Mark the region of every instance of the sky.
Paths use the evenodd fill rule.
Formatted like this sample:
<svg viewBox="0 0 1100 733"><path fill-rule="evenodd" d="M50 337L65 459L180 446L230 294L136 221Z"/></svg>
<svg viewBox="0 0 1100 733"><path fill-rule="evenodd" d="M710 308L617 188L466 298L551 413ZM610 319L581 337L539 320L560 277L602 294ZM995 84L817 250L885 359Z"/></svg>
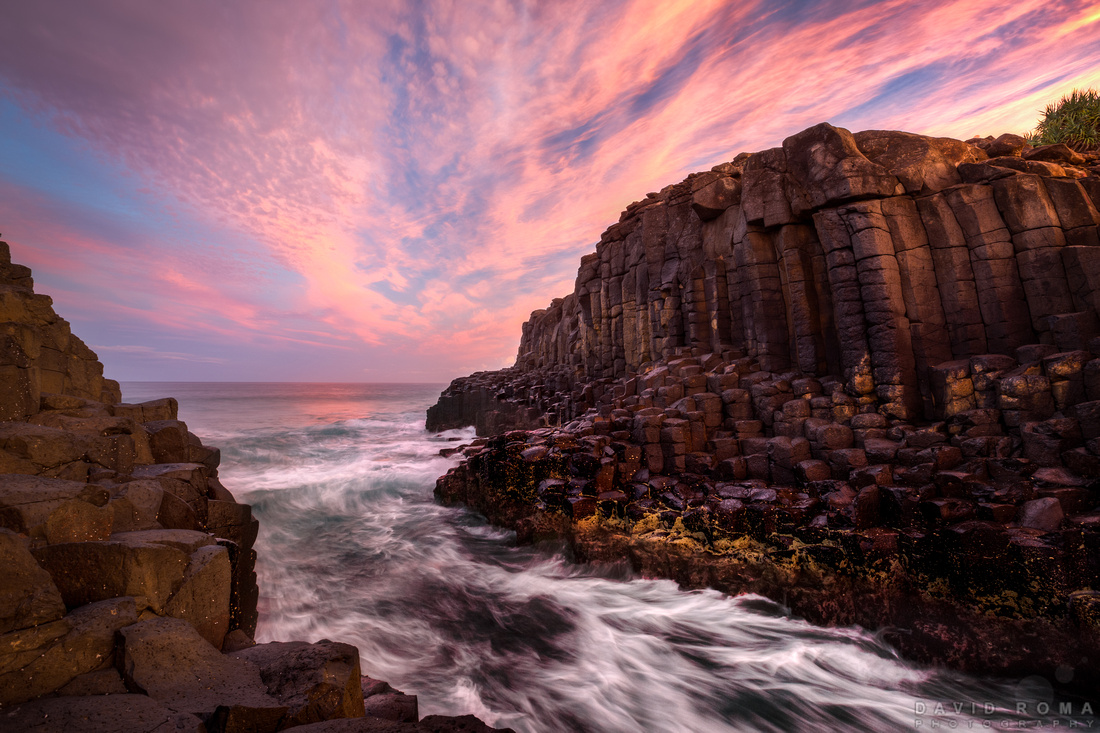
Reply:
<svg viewBox="0 0 1100 733"><path fill-rule="evenodd" d="M52 295L57 309L118 380L436 382L514 362L522 324L532 311L572 291L579 260L629 203L743 152L775 147L789 135L824 120L851 130L896 129L962 138L1031 130L1042 108L1074 88L1100 87L1100 2L961 0L808 2L428 0L266 0L159 2L144 0L0 0L0 232L15 261L33 268L37 291Z"/></svg>

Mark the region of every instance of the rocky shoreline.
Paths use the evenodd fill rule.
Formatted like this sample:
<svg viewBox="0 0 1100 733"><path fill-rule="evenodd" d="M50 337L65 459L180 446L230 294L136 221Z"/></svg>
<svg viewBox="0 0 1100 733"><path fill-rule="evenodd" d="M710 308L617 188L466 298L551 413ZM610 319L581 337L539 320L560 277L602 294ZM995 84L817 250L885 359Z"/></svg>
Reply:
<svg viewBox="0 0 1100 733"><path fill-rule="evenodd" d="M255 570L258 521L218 480L219 450L205 445L178 418L176 400L168 398L139 404L122 404L119 384L103 377L102 363L54 312L50 297L34 293L30 269L11 263L8 245L0 241L0 563L6 568L0 579L0 730L41 732L166 731L371 731L422 733L495 730L473 717L419 716L417 699L361 674L359 652L354 646L331 641L255 643L258 592Z"/></svg>
<svg viewBox="0 0 1100 733"><path fill-rule="evenodd" d="M580 265L574 292L536 313L525 324L515 367L456 379L427 413L429 431L474 425L482 438L461 449L466 459L436 484L440 500L468 504L525 541L564 536L580 560L626 561L646 576L673 578L685 587L761 593L817 624L857 624L882 632L906 657L985 674L1042 675L1061 687L1090 695L1100 686L1100 220L1100 159L1059 146L1032 148L1016 135L962 141L887 131L851 132L822 124L786 139L780 148L744 155L631 204Z"/></svg>

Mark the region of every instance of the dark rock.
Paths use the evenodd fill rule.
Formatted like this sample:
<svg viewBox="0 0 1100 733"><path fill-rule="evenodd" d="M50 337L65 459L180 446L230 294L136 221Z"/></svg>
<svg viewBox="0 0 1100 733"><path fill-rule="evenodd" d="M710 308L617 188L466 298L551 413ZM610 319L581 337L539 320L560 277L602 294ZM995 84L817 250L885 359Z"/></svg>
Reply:
<svg viewBox="0 0 1100 733"><path fill-rule="evenodd" d="M148 696L132 694L113 694L109 696L45 698L4 709L2 713L5 729L13 731L33 731L37 733L131 733L138 731L153 733L206 733L207 729L197 716L174 711Z"/></svg>
<svg viewBox="0 0 1100 733"><path fill-rule="evenodd" d="M65 606L62 597L47 571L37 563L28 548L29 542L24 538L6 529L0 529L0 564L4 569L4 580L0 587L0 634L55 621L65 614Z"/></svg>
<svg viewBox="0 0 1100 733"><path fill-rule="evenodd" d="M1021 526L1048 531L1056 530L1061 524L1064 517L1063 511L1058 499L1050 497L1032 500L1024 503L1020 508L1018 521Z"/></svg>
<svg viewBox="0 0 1100 733"><path fill-rule="evenodd" d="M358 651L354 646L326 641L311 644L304 642L272 642L253 646L234 652L231 657L250 662L259 668L260 674L269 694L289 709L282 725L288 727L338 718L358 717L365 714Z"/></svg>
<svg viewBox="0 0 1100 733"><path fill-rule="evenodd" d="M134 598L117 598L87 605L75 610L60 620L0 636L0 705L23 702L59 690L79 676L108 668L113 664L116 631L138 620Z"/></svg>
<svg viewBox="0 0 1100 733"><path fill-rule="evenodd" d="M209 729L229 731L277 731L289 708L268 694L257 667L249 662L222 655L188 623L179 619L155 618L131 625L121 631L122 640L120 667L129 688L141 691L171 709L195 715L204 721Z"/></svg>

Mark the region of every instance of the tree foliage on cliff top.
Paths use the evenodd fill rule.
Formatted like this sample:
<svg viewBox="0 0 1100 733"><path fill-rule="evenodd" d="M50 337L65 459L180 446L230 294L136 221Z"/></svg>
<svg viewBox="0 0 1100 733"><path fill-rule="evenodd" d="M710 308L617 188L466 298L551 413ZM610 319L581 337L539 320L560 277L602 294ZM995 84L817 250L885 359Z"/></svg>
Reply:
<svg viewBox="0 0 1100 733"><path fill-rule="evenodd" d="M1063 143L1072 148L1082 150L1100 147L1100 92L1094 89L1080 90L1075 89L1057 102L1048 105L1035 129L1028 137L1032 145L1041 145Z"/></svg>

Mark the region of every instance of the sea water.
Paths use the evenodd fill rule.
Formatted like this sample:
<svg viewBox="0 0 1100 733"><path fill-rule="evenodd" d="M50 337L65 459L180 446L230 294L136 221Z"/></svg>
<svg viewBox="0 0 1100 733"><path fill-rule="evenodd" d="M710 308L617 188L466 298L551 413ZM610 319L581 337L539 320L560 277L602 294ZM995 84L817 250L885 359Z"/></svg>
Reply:
<svg viewBox="0 0 1100 733"><path fill-rule="evenodd" d="M257 543L260 595L258 641L330 639L354 644L360 649L363 673L419 697L421 714L475 714L491 725L525 731L666 731L670 732L979 729L1085 725L1094 720L1073 703L1070 715L1058 715L1045 679L985 680L908 663L874 635L858 628L818 628L790 616L782 606L758 596L729 597L714 591L680 591L672 581L637 577L624 565L576 565L561 544L516 547L513 534L493 527L472 511L441 506L432 499L435 480L458 461L438 454L473 438L472 429L432 434L424 429L425 412L445 385L234 383L124 383L123 399L133 403L172 395L180 401L180 417L206 444L222 448L221 480L240 501L251 504L261 526Z"/></svg>

